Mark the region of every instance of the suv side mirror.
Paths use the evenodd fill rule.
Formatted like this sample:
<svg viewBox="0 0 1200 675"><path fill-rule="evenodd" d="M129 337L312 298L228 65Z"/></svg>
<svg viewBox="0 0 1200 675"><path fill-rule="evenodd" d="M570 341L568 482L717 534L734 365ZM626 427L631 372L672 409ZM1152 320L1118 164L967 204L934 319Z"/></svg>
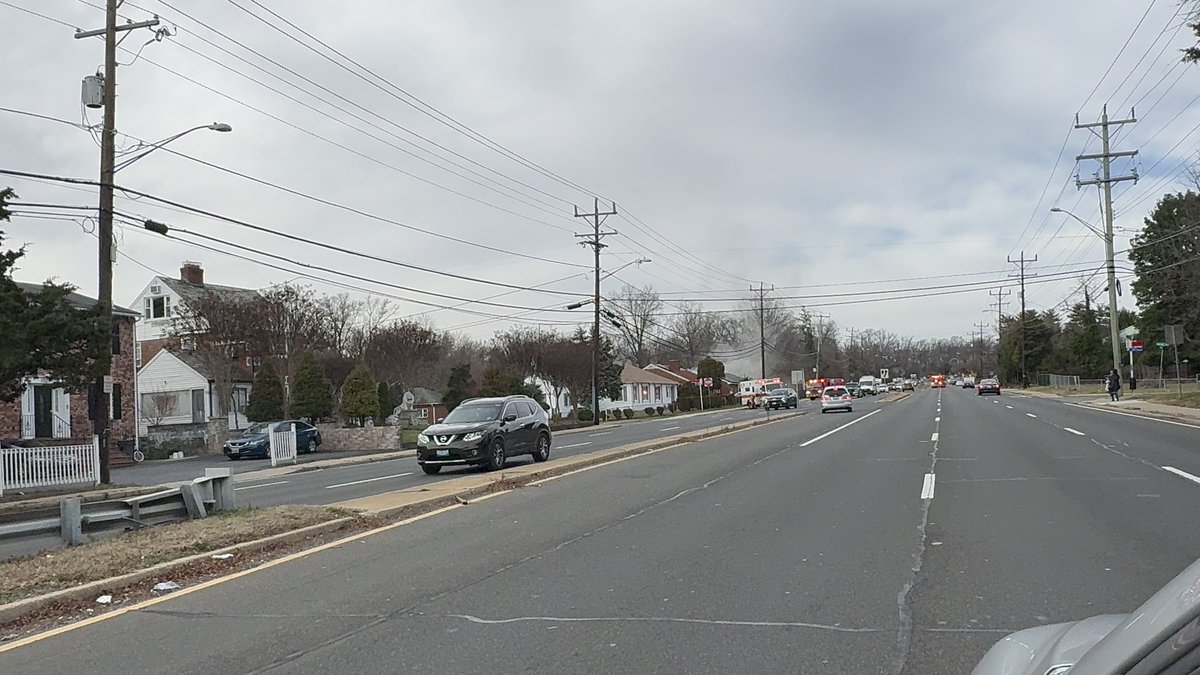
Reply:
<svg viewBox="0 0 1200 675"><path fill-rule="evenodd" d="M503 422L513 422L517 420L517 415L511 413L504 416Z"/></svg>

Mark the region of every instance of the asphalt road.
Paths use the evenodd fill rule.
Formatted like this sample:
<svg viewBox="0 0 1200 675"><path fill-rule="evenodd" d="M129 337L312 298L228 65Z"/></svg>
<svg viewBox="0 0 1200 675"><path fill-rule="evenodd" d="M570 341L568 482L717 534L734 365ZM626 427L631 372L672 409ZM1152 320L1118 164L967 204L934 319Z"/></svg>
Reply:
<svg viewBox="0 0 1200 675"><path fill-rule="evenodd" d="M1164 467L1200 476L1200 429L1115 415L1049 400L948 390L924 390L898 403L859 405L852 414L810 415L608 465L507 493L1 653L0 672L194 673L209 672L386 673L402 671L472 673L546 672L965 673L1001 635L1024 627L1131 609L1200 554L1200 542L1194 535L1200 483Z"/></svg>

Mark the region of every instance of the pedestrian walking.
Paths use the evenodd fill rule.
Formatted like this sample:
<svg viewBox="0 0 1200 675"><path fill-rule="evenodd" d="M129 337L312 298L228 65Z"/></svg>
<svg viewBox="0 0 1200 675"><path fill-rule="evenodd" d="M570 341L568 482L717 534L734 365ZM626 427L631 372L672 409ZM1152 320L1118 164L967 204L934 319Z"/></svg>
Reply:
<svg viewBox="0 0 1200 675"><path fill-rule="evenodd" d="M1119 401L1121 388L1121 379L1117 370L1113 369L1106 379L1106 388L1112 401Z"/></svg>

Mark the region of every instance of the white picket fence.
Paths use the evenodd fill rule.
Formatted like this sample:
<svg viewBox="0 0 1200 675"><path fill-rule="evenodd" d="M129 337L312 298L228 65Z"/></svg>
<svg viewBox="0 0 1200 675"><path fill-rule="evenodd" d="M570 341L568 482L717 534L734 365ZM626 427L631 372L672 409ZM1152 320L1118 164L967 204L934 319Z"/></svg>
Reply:
<svg viewBox="0 0 1200 675"><path fill-rule="evenodd" d="M296 433L294 424L290 424L286 431L272 430L269 435L269 449L272 467L286 462L297 463Z"/></svg>
<svg viewBox="0 0 1200 675"><path fill-rule="evenodd" d="M63 487L100 484L100 450L98 438L94 436L91 444L37 447L13 447L0 449L0 497L6 490Z"/></svg>

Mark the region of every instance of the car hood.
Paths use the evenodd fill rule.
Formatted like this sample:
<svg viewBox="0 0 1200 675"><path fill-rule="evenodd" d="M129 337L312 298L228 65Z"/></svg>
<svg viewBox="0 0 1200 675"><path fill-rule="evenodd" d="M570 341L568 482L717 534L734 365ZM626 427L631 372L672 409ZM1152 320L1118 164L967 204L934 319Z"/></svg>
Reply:
<svg viewBox="0 0 1200 675"><path fill-rule="evenodd" d="M971 673L975 675L1042 675L1055 666L1076 664L1084 654L1115 628L1127 619L1128 615L1102 615L1076 622L1041 626L1020 631L1007 636L994 645Z"/></svg>
<svg viewBox="0 0 1200 675"><path fill-rule="evenodd" d="M462 423L460 424L435 424L425 429L422 433L427 436L439 435L451 435L462 434L487 430L491 427L491 423Z"/></svg>

